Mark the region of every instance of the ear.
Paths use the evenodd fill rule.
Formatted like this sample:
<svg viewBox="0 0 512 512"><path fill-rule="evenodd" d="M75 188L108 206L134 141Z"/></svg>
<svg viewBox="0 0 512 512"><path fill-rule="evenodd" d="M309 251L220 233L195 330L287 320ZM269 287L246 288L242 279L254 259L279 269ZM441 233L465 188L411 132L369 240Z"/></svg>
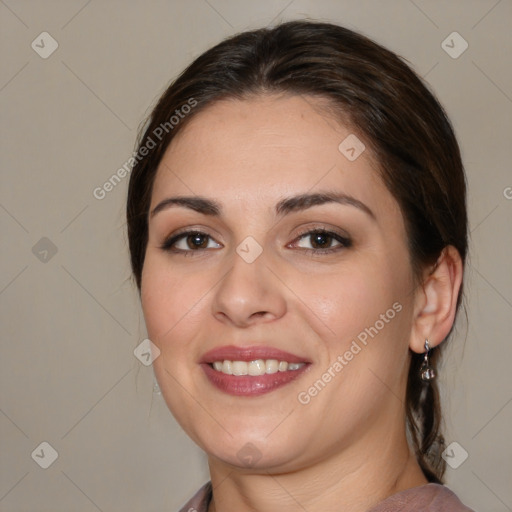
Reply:
<svg viewBox="0 0 512 512"><path fill-rule="evenodd" d="M416 291L413 327L409 346L411 350L417 353L423 353L426 338L431 348L440 344L449 333L453 325L457 308L457 302L463 275L463 265L459 252L452 246L447 246L443 250L438 260L433 268L429 268L424 277L422 285Z"/></svg>

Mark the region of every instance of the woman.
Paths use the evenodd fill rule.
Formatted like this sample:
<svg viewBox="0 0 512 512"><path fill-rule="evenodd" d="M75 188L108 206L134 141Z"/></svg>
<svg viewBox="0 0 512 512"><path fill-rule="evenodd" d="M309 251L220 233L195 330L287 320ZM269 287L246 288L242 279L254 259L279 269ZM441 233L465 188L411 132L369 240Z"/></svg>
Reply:
<svg viewBox="0 0 512 512"><path fill-rule="evenodd" d="M467 238L464 173L457 142L441 106L413 72L396 55L352 31L330 24L299 21L233 36L198 57L166 91L154 109L140 141L128 193L127 216L131 261L154 354L154 369L166 403L184 430L208 455L211 479L183 509L200 511L349 510L353 512L394 510L469 511L442 483L444 469L440 403L434 374L442 343L449 337L460 302Z"/></svg>

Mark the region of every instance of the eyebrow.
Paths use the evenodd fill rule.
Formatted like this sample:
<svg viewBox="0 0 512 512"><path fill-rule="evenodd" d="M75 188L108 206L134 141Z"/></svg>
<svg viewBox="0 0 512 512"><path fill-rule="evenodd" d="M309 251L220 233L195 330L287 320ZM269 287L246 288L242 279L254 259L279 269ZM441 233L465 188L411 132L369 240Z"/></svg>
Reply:
<svg viewBox="0 0 512 512"><path fill-rule="evenodd" d="M205 198L196 196L192 197L182 196L178 197L174 197L168 198L160 202L150 213L150 218L154 217L159 212L174 206L183 207L188 208L205 215L220 216L221 208L220 204L212 200Z"/></svg>
<svg viewBox="0 0 512 512"><path fill-rule="evenodd" d="M281 215L287 214L293 211L304 210L311 207L331 203L335 203L352 206L364 212L375 220L376 218L372 210L365 204L359 200L349 195L340 193L325 192L325 193L304 194L285 199L279 202L276 206L276 212Z"/></svg>
<svg viewBox="0 0 512 512"><path fill-rule="evenodd" d="M375 215L369 207L359 200L349 195L329 192L322 193L303 194L284 199L278 202L275 208L277 214L281 216L297 211L305 210L312 207L330 203L334 203L352 206L364 212L375 220ZM178 196L165 199L158 204L150 213L150 218L154 217L157 213L172 207L181 207L188 208L204 215L215 216L220 216L222 209L221 205L215 201L204 197L196 196Z"/></svg>

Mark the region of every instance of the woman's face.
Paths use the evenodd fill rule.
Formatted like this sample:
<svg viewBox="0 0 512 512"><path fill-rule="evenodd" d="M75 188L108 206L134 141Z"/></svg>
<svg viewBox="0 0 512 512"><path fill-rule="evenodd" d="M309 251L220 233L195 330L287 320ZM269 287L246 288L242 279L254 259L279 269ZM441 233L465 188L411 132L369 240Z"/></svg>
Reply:
<svg viewBox="0 0 512 512"><path fill-rule="evenodd" d="M340 453L370 453L403 423L403 402L414 308L414 287L403 219L397 203L382 183L369 149L361 151L365 136L357 133L358 142L351 129L336 122L318 107L318 100L296 96L266 96L219 102L197 114L169 147L159 167L154 184L149 217L149 236L142 278L141 299L149 337L161 352L153 365L165 400L182 428L213 458L236 466L280 470L299 468Z"/></svg>

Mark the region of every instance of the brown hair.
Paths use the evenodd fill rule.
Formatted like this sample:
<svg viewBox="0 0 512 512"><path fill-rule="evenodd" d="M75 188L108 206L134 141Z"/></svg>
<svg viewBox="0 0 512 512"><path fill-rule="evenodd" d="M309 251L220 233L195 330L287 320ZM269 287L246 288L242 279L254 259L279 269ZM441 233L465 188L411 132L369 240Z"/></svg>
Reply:
<svg viewBox="0 0 512 512"><path fill-rule="evenodd" d="M302 94L326 99L340 118L364 135L379 163L381 177L399 204L406 224L412 266L416 279L428 267L435 264L445 246L454 245L465 262L467 246L466 184L459 148L450 123L443 109L425 84L397 55L363 36L340 26L320 22L292 21L270 28L245 32L229 38L199 56L167 89L156 105L140 138L129 185L127 205L127 221L132 270L139 290L148 236L148 216L153 184L158 165L173 138L191 118L213 102L228 98L243 99L255 94L276 93ZM412 353L406 393L406 413L408 432L420 466L429 482L441 483L446 465L440 456L444 442L440 432L441 413L439 393L435 381L425 386L418 373L424 356ZM432 351L432 363L438 362L440 346Z"/></svg>

